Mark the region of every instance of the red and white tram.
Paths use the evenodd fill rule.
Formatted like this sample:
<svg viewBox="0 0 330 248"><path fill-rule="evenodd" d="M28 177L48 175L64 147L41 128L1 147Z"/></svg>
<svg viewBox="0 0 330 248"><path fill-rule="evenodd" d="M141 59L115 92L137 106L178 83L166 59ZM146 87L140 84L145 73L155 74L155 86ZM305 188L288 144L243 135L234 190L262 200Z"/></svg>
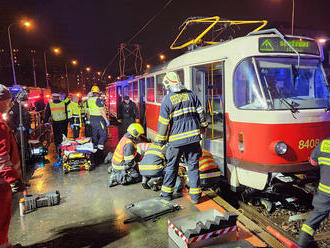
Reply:
<svg viewBox="0 0 330 248"><path fill-rule="evenodd" d="M153 140L157 132L158 117L162 100L166 93L162 84L162 80L166 72L175 71L179 74L181 80L187 88L193 90L199 97L207 112L209 125L207 135L203 139L203 147L212 152L219 166L223 170L231 186L236 187L242 185L258 189L264 189L273 173L288 173L308 171L312 168L307 161L313 148L323 139L330 136L330 109L328 85L322 65L322 55L321 50L316 41L307 37L287 36L283 37L277 30L266 30L251 33L246 36L204 47L197 48L174 59L161 69L127 80L128 93L139 106L141 121L145 120L147 136ZM111 91L111 87L117 87L117 82L110 86L110 106L114 103L119 91L114 95Z"/></svg>

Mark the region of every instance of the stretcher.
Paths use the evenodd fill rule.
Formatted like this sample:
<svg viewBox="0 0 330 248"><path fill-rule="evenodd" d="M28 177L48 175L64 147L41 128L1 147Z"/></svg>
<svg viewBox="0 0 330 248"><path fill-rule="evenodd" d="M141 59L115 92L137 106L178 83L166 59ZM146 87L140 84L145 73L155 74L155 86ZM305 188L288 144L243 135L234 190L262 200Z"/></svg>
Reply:
<svg viewBox="0 0 330 248"><path fill-rule="evenodd" d="M61 153L62 169L65 174L72 171L77 171L84 170L88 171L92 170L93 166L91 160L91 154L93 151L93 145L90 138L83 138L73 139L63 138L63 142L61 144Z"/></svg>

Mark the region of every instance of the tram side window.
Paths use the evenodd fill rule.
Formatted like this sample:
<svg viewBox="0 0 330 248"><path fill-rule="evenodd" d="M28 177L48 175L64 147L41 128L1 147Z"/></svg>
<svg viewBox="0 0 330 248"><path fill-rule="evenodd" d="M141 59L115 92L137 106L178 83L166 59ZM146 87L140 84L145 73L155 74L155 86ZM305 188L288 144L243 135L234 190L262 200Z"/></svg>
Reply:
<svg viewBox="0 0 330 248"><path fill-rule="evenodd" d="M154 102L155 100L155 92L154 77L149 77L151 78L147 78L147 101L150 102Z"/></svg>
<svg viewBox="0 0 330 248"><path fill-rule="evenodd" d="M133 93L133 98L132 96L133 101L136 101L137 103L138 99L138 83L139 82L135 81L133 83L133 91L132 89Z"/></svg>
<svg viewBox="0 0 330 248"><path fill-rule="evenodd" d="M132 86L133 86L131 81L128 85L129 91L129 96L132 101L133 98L133 91Z"/></svg>
<svg viewBox="0 0 330 248"><path fill-rule="evenodd" d="M267 105L262 95L256 75L251 59L249 59L240 63L236 69L234 76L234 100L235 104L238 108L245 109L267 109Z"/></svg>
<svg viewBox="0 0 330 248"><path fill-rule="evenodd" d="M156 76L156 101L157 103L161 103L163 99L166 94L166 89L165 89L163 84L162 83L163 79L165 75L166 74L161 74Z"/></svg>
<svg viewBox="0 0 330 248"><path fill-rule="evenodd" d="M179 78L183 85L184 84L185 86L184 75L184 70L177 70L176 73L178 74Z"/></svg>

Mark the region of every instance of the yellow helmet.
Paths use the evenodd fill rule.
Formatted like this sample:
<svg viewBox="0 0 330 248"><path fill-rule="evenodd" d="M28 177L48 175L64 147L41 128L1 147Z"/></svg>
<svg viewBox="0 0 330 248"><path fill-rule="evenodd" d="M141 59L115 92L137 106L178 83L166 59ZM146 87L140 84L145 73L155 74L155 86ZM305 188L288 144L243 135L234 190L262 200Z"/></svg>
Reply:
<svg viewBox="0 0 330 248"><path fill-rule="evenodd" d="M99 93L100 91L99 87L95 85L91 88L91 92L94 93Z"/></svg>
<svg viewBox="0 0 330 248"><path fill-rule="evenodd" d="M133 123L127 128L127 132L133 136L133 137L137 138L141 135L144 134L144 129L141 124L137 123Z"/></svg>
<svg viewBox="0 0 330 248"><path fill-rule="evenodd" d="M177 73L175 72L168 72L164 77L162 83L166 89L169 89L169 87L179 85L177 84L181 84L181 83L180 79Z"/></svg>

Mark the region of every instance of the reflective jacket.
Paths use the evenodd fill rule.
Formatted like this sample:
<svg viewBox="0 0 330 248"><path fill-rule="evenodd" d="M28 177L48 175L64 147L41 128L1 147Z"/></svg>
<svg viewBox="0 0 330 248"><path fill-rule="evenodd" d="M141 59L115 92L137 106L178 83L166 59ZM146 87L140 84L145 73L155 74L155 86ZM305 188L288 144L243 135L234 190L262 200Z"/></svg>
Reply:
<svg viewBox="0 0 330 248"><path fill-rule="evenodd" d="M82 126L81 115L81 109L78 103L72 102L71 101L67 108L68 112L68 119L71 121L69 122L75 126L79 126L80 127Z"/></svg>
<svg viewBox="0 0 330 248"><path fill-rule="evenodd" d="M137 146L137 152L140 154L141 158L142 159L145 153L148 149L152 143L141 142L143 143L138 143Z"/></svg>
<svg viewBox="0 0 330 248"><path fill-rule="evenodd" d="M125 134L121 139L118 144L114 152L112 159L112 168L115 170L125 170L127 166L134 166L135 161L137 158L136 144L129 134Z"/></svg>
<svg viewBox="0 0 330 248"><path fill-rule="evenodd" d="M179 92L171 92L167 95L165 97L162 102L158 123L158 131L155 140L164 143L167 141L174 147L178 147L200 141L201 128L205 128L208 126L204 109L195 93L186 89Z"/></svg>
<svg viewBox="0 0 330 248"><path fill-rule="evenodd" d="M162 176L162 172L164 168L166 162L165 153L166 155L167 146L165 145L162 147L158 145L152 144L151 144L147 151L145 153L143 158L139 164L139 169L140 173L142 176L151 177Z"/></svg>
<svg viewBox="0 0 330 248"><path fill-rule="evenodd" d="M202 154L202 155L199 160L199 165L200 177L201 185L208 185L213 184L219 182L219 180L221 173L216 164L211 153L203 149Z"/></svg>
<svg viewBox="0 0 330 248"><path fill-rule="evenodd" d="M329 138L322 140L320 144L314 149L311 155L311 162L317 164L317 162L320 166L320 179L319 183L318 190L321 194L330 197L330 138Z"/></svg>
<svg viewBox="0 0 330 248"><path fill-rule="evenodd" d="M96 102L98 98L99 97L90 97L87 102L87 104L90 116L102 116L101 110L104 108L102 107L97 106Z"/></svg>
<svg viewBox="0 0 330 248"><path fill-rule="evenodd" d="M50 102L49 105L51 113L51 118L52 116L53 121L61 121L66 120L66 112L65 103L62 101L58 103Z"/></svg>

